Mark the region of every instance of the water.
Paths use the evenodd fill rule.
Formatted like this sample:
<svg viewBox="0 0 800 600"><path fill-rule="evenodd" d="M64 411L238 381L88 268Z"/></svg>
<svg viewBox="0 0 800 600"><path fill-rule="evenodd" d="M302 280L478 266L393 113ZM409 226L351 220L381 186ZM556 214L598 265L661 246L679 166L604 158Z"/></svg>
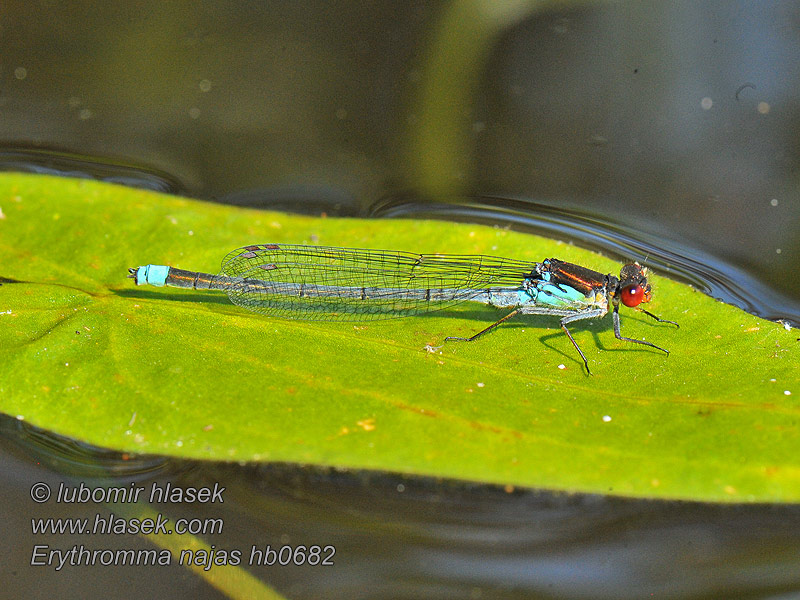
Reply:
<svg viewBox="0 0 800 600"><path fill-rule="evenodd" d="M121 456L79 445L6 417L0 419L3 489L5 539L15 539L3 562L18 575L3 581L7 597L37 597L37 590L51 586L67 597L119 598L151 594L162 584L174 598L216 598L216 593L172 566L139 568L135 579L125 575L124 593L109 593L117 584L114 569L95 567L36 568L36 578L23 577L34 543L66 548L76 544L138 546L143 543L133 535L102 539L79 536L35 536L30 533L30 517L91 517L96 513L107 514L109 507L47 503L36 507L26 494L33 479L52 485L143 485L209 486L216 482L225 487L223 505L158 505L157 510L174 517L223 519L224 533L207 537L218 548L239 549L249 557L253 547L323 544L335 547L334 568L252 566L250 571L290 598L542 598L633 599L648 595L675 598L738 597L788 597L800 587L800 506L716 505L687 502L649 502L591 495L553 494L390 475L299 468L285 465L229 465ZM39 468L37 464L54 466L56 473Z"/></svg>
<svg viewBox="0 0 800 600"><path fill-rule="evenodd" d="M68 152L45 151L33 148L0 148L0 171L22 172L45 175L91 179L163 193L178 194L182 193L182 188L178 182L165 173L161 173L153 169L149 170L143 167L110 160L98 160Z"/></svg>

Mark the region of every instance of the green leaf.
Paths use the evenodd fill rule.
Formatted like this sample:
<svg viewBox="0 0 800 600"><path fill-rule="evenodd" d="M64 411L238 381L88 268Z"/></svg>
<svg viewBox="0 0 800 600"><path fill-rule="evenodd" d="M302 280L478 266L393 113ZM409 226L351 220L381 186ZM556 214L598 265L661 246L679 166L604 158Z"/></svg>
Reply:
<svg viewBox="0 0 800 600"><path fill-rule="evenodd" d="M441 345L446 336L473 334L503 314L492 308L463 307L422 317L353 324L277 320L249 313L210 293L134 286L125 269L151 262L213 273L228 250L251 243L282 242L498 255L533 261L554 256L605 272L618 272L619 264L570 245L494 228L438 222L317 219L238 209L81 180L7 174L0 176L0 277L18 282L0 285L0 410L36 425L103 447L187 457L243 461L284 461L383 470L511 485L638 496L731 501L800 501L798 334L655 275L652 313L680 322L680 330L623 308L623 334L669 348L670 355L614 339L610 318L573 325L574 337L589 358L591 378L555 318L517 317L472 344L450 343L432 354L425 345Z"/></svg>

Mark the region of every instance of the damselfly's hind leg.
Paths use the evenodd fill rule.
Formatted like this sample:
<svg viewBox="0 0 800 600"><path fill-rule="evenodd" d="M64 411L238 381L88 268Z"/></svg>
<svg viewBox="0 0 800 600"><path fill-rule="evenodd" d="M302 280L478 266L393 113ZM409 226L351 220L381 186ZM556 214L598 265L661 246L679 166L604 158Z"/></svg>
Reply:
<svg viewBox="0 0 800 600"><path fill-rule="evenodd" d="M525 306L516 309L488 327L480 331L476 334L468 338L452 336L445 338L445 342L450 341L472 341L495 328L502 323L518 314L557 316L563 317L560 325L583 360L588 374L591 375L587 360L584 354L574 339L566 325L571 322L587 319L596 318L603 315L603 311L599 309L589 310L578 313L571 311L562 310L543 307Z"/></svg>
<svg viewBox="0 0 800 600"><path fill-rule="evenodd" d="M520 312L520 309L516 309L511 312L494 323L470 337L462 337L450 336L446 337L444 341L460 341L469 342L473 341L484 334L494 329L502 323L516 315Z"/></svg>

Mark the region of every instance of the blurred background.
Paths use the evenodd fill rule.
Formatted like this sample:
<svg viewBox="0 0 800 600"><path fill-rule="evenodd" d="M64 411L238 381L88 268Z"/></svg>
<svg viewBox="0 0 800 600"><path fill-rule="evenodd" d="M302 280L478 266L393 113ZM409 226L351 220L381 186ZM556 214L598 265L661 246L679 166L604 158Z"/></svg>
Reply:
<svg viewBox="0 0 800 600"><path fill-rule="evenodd" d="M693 1L597 2L322 2L108 3L11 2L0 5L0 168L90 176L235 204L328 215L430 217L489 222L539 232L599 249L618 258L647 258L656 268L759 315L800 323L800 278L796 277L800 247L799 145L800 5L796 2Z"/></svg>

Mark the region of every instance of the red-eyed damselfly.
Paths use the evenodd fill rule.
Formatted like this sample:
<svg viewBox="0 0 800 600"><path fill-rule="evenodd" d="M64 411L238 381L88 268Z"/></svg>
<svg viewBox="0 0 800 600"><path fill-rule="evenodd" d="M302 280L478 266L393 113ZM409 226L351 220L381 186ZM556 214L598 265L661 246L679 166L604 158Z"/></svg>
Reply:
<svg viewBox="0 0 800 600"><path fill-rule="evenodd" d="M566 325L580 320L601 318L611 311L615 338L647 346L669 354L667 350L647 341L622 336L620 332L619 304L634 308L661 323L678 324L658 317L639 306L652 300L646 268L634 262L623 266L618 277L552 258L537 263L479 255L419 254L404 252L301 245L260 244L246 246L233 251L224 258L219 276L160 265L149 265L128 269L136 284L225 291L232 302L254 312L291 319L357 321L403 317L444 309L468 301L510 310L508 314L471 337L447 337L444 341L472 341L516 315L540 315L560 317L561 327L583 360L587 373L591 374L586 357Z"/></svg>

